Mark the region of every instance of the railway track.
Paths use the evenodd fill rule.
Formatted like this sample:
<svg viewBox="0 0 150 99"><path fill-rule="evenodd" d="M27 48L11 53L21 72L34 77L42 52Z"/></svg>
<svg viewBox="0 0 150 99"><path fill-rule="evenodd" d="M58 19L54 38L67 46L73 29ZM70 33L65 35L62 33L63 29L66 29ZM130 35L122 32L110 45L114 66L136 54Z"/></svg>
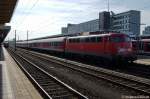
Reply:
<svg viewBox="0 0 150 99"><path fill-rule="evenodd" d="M88 99L87 97L83 95L79 92L75 90L55 77L51 75L27 59L22 56L15 53L11 50L9 50L9 52L14 59L21 68L32 82L36 87L43 97L43 98L48 99Z"/></svg>
<svg viewBox="0 0 150 99"><path fill-rule="evenodd" d="M145 79L133 76L126 74L116 72L109 70L104 69L95 67L92 66L79 63L67 60L58 58L56 57L45 55L34 52L23 50L19 51L20 54L24 55L26 54L27 56L25 57L31 57L37 60L38 62L38 60L48 62L48 61L64 66L64 67L69 68L76 71L81 72L87 75L89 75L95 77L99 79L102 79L114 84L125 87L126 88L132 89L133 90L137 92L138 93L144 94L145 95L149 95L150 97L150 80Z"/></svg>
<svg viewBox="0 0 150 99"><path fill-rule="evenodd" d="M72 57L68 57L70 56L66 57L62 56L64 55L59 55L51 53L50 55L55 56L61 58L79 62L80 63L89 64L93 66L100 67L107 69L113 70L118 72L130 74L136 76L150 79L150 65L146 64L148 65L144 64L140 63L140 64L135 62L133 63L124 63L113 66L108 62L107 61L103 62L103 59L93 58L92 59L89 57L85 57L87 58L78 56ZM45 52L44 52L44 53L48 54Z"/></svg>

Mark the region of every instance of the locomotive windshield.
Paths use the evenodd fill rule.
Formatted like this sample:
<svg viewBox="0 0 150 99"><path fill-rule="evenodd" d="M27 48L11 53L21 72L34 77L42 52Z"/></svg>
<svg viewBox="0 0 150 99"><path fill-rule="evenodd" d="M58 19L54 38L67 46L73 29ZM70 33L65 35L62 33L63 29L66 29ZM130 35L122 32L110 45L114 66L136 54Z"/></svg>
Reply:
<svg viewBox="0 0 150 99"><path fill-rule="evenodd" d="M121 36L113 36L115 37L111 37L110 40L112 42L130 42L131 41L130 37L126 36L125 37Z"/></svg>

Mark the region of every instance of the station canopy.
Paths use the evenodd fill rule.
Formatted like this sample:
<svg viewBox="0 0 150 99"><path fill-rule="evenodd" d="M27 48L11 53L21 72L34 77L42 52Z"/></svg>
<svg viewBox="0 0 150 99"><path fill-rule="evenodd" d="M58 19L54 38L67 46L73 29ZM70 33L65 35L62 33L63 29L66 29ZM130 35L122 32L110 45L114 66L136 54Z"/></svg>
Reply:
<svg viewBox="0 0 150 99"><path fill-rule="evenodd" d="M10 26L6 26L5 24L10 22L12 16L17 2L19 0L0 0L0 43L2 43L7 35L11 28Z"/></svg>

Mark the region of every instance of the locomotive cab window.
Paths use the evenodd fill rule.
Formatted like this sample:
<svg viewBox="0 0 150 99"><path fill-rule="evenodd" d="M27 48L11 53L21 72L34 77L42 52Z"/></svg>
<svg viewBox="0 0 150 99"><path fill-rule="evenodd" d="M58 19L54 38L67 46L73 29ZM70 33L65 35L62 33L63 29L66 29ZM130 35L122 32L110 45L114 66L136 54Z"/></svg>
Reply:
<svg viewBox="0 0 150 99"><path fill-rule="evenodd" d="M90 42L90 38L88 36L86 39L85 37L85 42Z"/></svg>
<svg viewBox="0 0 150 99"><path fill-rule="evenodd" d="M112 42L130 42L131 41L130 37L126 36L127 37L117 36L113 36L115 37L111 37L110 40Z"/></svg>
<svg viewBox="0 0 150 99"><path fill-rule="evenodd" d="M96 42L96 37L91 37L91 42Z"/></svg>
<svg viewBox="0 0 150 99"><path fill-rule="evenodd" d="M97 37L97 42L102 42L102 37Z"/></svg>
<svg viewBox="0 0 150 99"><path fill-rule="evenodd" d="M86 42L85 41L85 38L81 38L80 41L82 43Z"/></svg>

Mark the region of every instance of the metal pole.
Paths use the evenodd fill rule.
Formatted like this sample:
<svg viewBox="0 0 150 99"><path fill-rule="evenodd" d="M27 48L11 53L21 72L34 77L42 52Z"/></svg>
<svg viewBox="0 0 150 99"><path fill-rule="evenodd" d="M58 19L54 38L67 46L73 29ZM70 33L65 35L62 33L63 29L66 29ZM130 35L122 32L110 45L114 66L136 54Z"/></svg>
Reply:
<svg viewBox="0 0 150 99"><path fill-rule="evenodd" d="M8 39L8 45L7 45L9 48L9 36Z"/></svg>
<svg viewBox="0 0 150 99"><path fill-rule="evenodd" d="M28 29L27 32L27 49L29 47L28 44Z"/></svg>
<svg viewBox="0 0 150 99"><path fill-rule="evenodd" d="M110 8L109 5L110 7L109 3L109 0L108 1L108 13Z"/></svg>
<svg viewBox="0 0 150 99"><path fill-rule="evenodd" d="M15 31L15 52L16 50L16 29Z"/></svg>

